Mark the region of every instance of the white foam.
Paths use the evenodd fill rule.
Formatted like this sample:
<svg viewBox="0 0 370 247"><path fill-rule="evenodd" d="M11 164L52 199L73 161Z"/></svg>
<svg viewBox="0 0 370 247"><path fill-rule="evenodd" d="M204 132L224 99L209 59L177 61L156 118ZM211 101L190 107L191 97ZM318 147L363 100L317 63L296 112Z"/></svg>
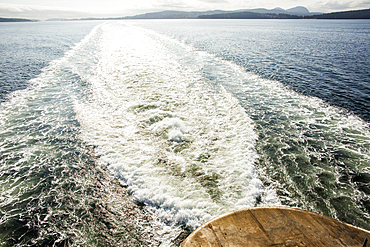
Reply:
<svg viewBox="0 0 370 247"><path fill-rule="evenodd" d="M278 81L267 79L250 72L232 62L228 62L216 57L211 64L205 66L204 71L213 78L218 78L228 91L235 94L248 114L252 116L258 121L260 134L264 137L259 141L259 149L262 162L258 169L258 175L264 179L265 184L269 184L270 189L278 192L285 205L299 206L305 209L322 213L330 212L330 216L335 217L342 214L343 207L334 201L339 197L351 198L351 202L345 205L355 213L359 220L370 218L369 214L362 207L361 201L367 200L368 196L352 181L342 181L348 173L357 174L368 173L370 157L369 149L370 137L369 124L344 110L330 105L319 98L302 95L288 88ZM334 183L329 186L319 177L323 174L329 174L333 177L333 181L328 179L327 183ZM297 181L297 177L302 177L301 181ZM332 186L338 182L341 186ZM326 192L320 195L320 189ZM311 199L317 197L316 201Z"/></svg>
<svg viewBox="0 0 370 247"><path fill-rule="evenodd" d="M81 138L89 143L97 145L97 150L101 156L100 162L109 166L113 173L120 177L137 200L144 202L167 222L184 223L191 227L196 227L211 217L236 209L255 205L258 196L269 194L263 188L255 173L254 163L258 157L254 149L254 145L257 137L253 130L253 123L235 98L219 85L211 83L202 75L202 66L209 57L173 40L144 29L118 22L111 22L100 26L93 40L99 40L96 71L86 79L90 87L87 98L76 102L75 111L82 128ZM276 197L269 201L264 204L277 203Z"/></svg>

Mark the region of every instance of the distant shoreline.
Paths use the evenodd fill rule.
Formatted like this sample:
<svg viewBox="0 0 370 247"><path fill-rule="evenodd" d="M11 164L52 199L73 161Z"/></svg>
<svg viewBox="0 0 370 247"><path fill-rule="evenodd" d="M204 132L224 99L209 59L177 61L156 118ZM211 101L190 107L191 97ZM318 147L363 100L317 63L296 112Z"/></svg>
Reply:
<svg viewBox="0 0 370 247"><path fill-rule="evenodd" d="M303 7L296 7L295 9L299 8L300 12L298 11L294 12L277 8L270 10L263 9L249 10L223 11L221 10L198 12L174 11L166 11L149 13L132 16L121 17L99 18L92 17L90 18L69 19L63 18L53 18L45 20L47 21L75 21L98 20L115 20L148 19L330 19L334 20L365 19L370 19L370 9L356 10L327 13L311 13ZM0 22L37 22L40 20L34 20L22 18L4 18L0 17Z"/></svg>
<svg viewBox="0 0 370 247"><path fill-rule="evenodd" d="M38 22L39 20L24 19L22 18L4 18L0 17L0 22Z"/></svg>
<svg viewBox="0 0 370 247"><path fill-rule="evenodd" d="M348 19L370 19L370 9L363 10L356 10L352 11L336 12L324 14L314 15L308 16L304 16L281 13L258 13L247 11L243 12L218 14L206 15L202 15L198 16L198 19L339 19L343 20Z"/></svg>

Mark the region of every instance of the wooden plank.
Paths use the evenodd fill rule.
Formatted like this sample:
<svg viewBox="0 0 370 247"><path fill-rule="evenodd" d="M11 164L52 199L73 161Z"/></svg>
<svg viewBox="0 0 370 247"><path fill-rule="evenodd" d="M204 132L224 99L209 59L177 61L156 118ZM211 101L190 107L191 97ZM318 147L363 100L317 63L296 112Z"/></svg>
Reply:
<svg viewBox="0 0 370 247"><path fill-rule="evenodd" d="M290 220L294 222L297 227L305 230L305 235L310 238L314 246L328 246L329 243L333 243L329 246L362 246L364 240L359 236L357 231L355 227L348 225L344 223L325 216L305 211L293 210L295 211L284 210L285 213ZM348 229L352 229L349 232Z"/></svg>
<svg viewBox="0 0 370 247"><path fill-rule="evenodd" d="M367 237L370 241L370 231L364 230L319 214L310 212L304 210L281 207L262 207L260 208L249 208L235 211L223 216L215 218L207 222L195 230L181 245L182 247L203 246L251 246L255 247L262 246L357 246L362 247Z"/></svg>
<svg viewBox="0 0 370 247"><path fill-rule="evenodd" d="M262 208L259 210L250 210L257 219L268 234L270 239L271 239L272 243L277 244L283 244L287 242L294 244L298 246L310 246L310 240L303 234L299 228L295 227L295 225L283 214L279 208Z"/></svg>
<svg viewBox="0 0 370 247"><path fill-rule="evenodd" d="M214 232L218 238L221 246L227 246L231 244L234 246L244 246L247 244L257 246L265 246L271 244L271 242L268 237L260 226L259 222L254 219L251 215L251 211L244 211L237 214L232 214L228 217L224 217L220 218L217 222L209 224ZM240 243L239 239L243 239L243 243ZM257 234L259 237L257 240L255 237Z"/></svg>

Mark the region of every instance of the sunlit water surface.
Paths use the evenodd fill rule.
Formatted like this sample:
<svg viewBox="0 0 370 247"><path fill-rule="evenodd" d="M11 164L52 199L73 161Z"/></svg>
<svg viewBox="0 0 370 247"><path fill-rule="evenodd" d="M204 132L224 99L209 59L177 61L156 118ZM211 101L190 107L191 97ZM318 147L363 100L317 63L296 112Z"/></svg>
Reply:
<svg viewBox="0 0 370 247"><path fill-rule="evenodd" d="M9 66L2 70L3 101L0 106L0 218L0 243L5 246L37 246L41 245L70 246L159 246L177 245L193 229L212 217L243 207L274 205L286 205L315 211L355 225L369 229L370 192L369 133L368 123L369 71L368 51L369 22L275 22L240 20L228 21L196 20L171 21L116 21L101 23L56 23L72 33L77 30L82 35L65 40L65 47L52 57L43 56L45 64L37 65L34 73L17 82L22 87L8 90L9 85L17 84L6 73L24 73L22 68ZM337 53L353 55L351 66L341 66ZM44 28L42 34L55 33L55 29L35 23L30 28ZM60 39L56 37L50 48L54 53ZM330 39L335 39L341 49L332 48ZM17 63L7 55L8 63ZM49 50L41 49L41 54L48 54Z"/></svg>

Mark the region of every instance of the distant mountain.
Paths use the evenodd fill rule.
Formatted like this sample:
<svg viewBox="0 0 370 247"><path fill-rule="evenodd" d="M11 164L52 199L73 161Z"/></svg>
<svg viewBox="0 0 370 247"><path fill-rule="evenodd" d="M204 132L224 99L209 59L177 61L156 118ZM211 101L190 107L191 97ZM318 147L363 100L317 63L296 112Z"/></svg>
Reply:
<svg viewBox="0 0 370 247"><path fill-rule="evenodd" d="M35 22L39 20L21 19L23 18L1 18L0 16L0 22Z"/></svg>
<svg viewBox="0 0 370 247"><path fill-rule="evenodd" d="M201 15L197 18L202 19L370 19L370 9L340 12L316 15L307 15L308 10L306 11L304 7L298 7L289 10L285 10L278 8L272 10L260 9L256 9L247 11L241 12L224 13L209 15Z"/></svg>
<svg viewBox="0 0 370 247"><path fill-rule="evenodd" d="M248 12L264 14L285 14L301 16L308 16L318 14L322 14L320 13L311 13L306 7L300 6L298 6L293 8L285 10L279 7L272 9L259 8L253 9L246 9L238 10L230 12L228 13L244 12Z"/></svg>
<svg viewBox="0 0 370 247"><path fill-rule="evenodd" d="M133 16L123 17L126 19L195 19L199 17L197 16L204 15L209 15L223 13L230 13L227 11L216 10L212 11L194 11L190 12L182 11L163 11L159 12L147 13Z"/></svg>
<svg viewBox="0 0 370 247"><path fill-rule="evenodd" d="M311 14L307 8L302 6L298 6L290 9L287 9L286 12L289 13L296 15L300 15L305 16L311 15Z"/></svg>
<svg viewBox="0 0 370 247"><path fill-rule="evenodd" d="M234 11L235 12L248 12L264 14L286 14L302 16L306 16L313 15L306 7L300 6L299 6L289 9L286 10L278 7L273 9L266 9L262 8L254 9L245 9Z"/></svg>
<svg viewBox="0 0 370 247"><path fill-rule="evenodd" d="M224 11L220 10L208 11L194 11L190 12L182 11L165 11L148 13L132 16L112 18L94 18L72 19L49 19L48 21L80 20L111 20L134 19L197 19L195 18L204 19L370 19L370 9L362 10L339 12L326 14L315 12L311 12L306 8L302 6L298 6L296 7L285 10L281 8L267 9L263 8L251 9L244 9L232 11ZM0 18L0 22L4 19L14 21L18 20L27 21L32 21L25 19L20 19Z"/></svg>
<svg viewBox="0 0 370 247"><path fill-rule="evenodd" d="M258 8L254 9L245 9L234 11L234 13L237 12L247 12L263 14L275 14L286 13L286 11L284 9L280 8L276 8L269 10L270 9L261 8Z"/></svg>
<svg viewBox="0 0 370 247"><path fill-rule="evenodd" d="M195 19L201 16L217 15L222 14L230 14L235 13L248 12L262 14L278 14L276 15L282 14L282 16L287 15L308 16L320 13L310 13L308 9L302 6L299 6L286 10L278 7L270 10L264 8L250 9L246 9L231 11L213 10L215 11L194 11L190 12L182 11L165 11L149 13L142 14L133 16L123 17L125 19Z"/></svg>
<svg viewBox="0 0 370 247"><path fill-rule="evenodd" d="M313 18L318 19L370 19L370 9L366 9L362 10L358 10L341 12L336 12L325 14L312 16Z"/></svg>
<svg viewBox="0 0 370 247"><path fill-rule="evenodd" d="M282 13L262 13L250 12L246 11L244 12L225 13L223 14L205 15L201 15L197 18L202 19L302 19L305 17L301 16L294 15Z"/></svg>

